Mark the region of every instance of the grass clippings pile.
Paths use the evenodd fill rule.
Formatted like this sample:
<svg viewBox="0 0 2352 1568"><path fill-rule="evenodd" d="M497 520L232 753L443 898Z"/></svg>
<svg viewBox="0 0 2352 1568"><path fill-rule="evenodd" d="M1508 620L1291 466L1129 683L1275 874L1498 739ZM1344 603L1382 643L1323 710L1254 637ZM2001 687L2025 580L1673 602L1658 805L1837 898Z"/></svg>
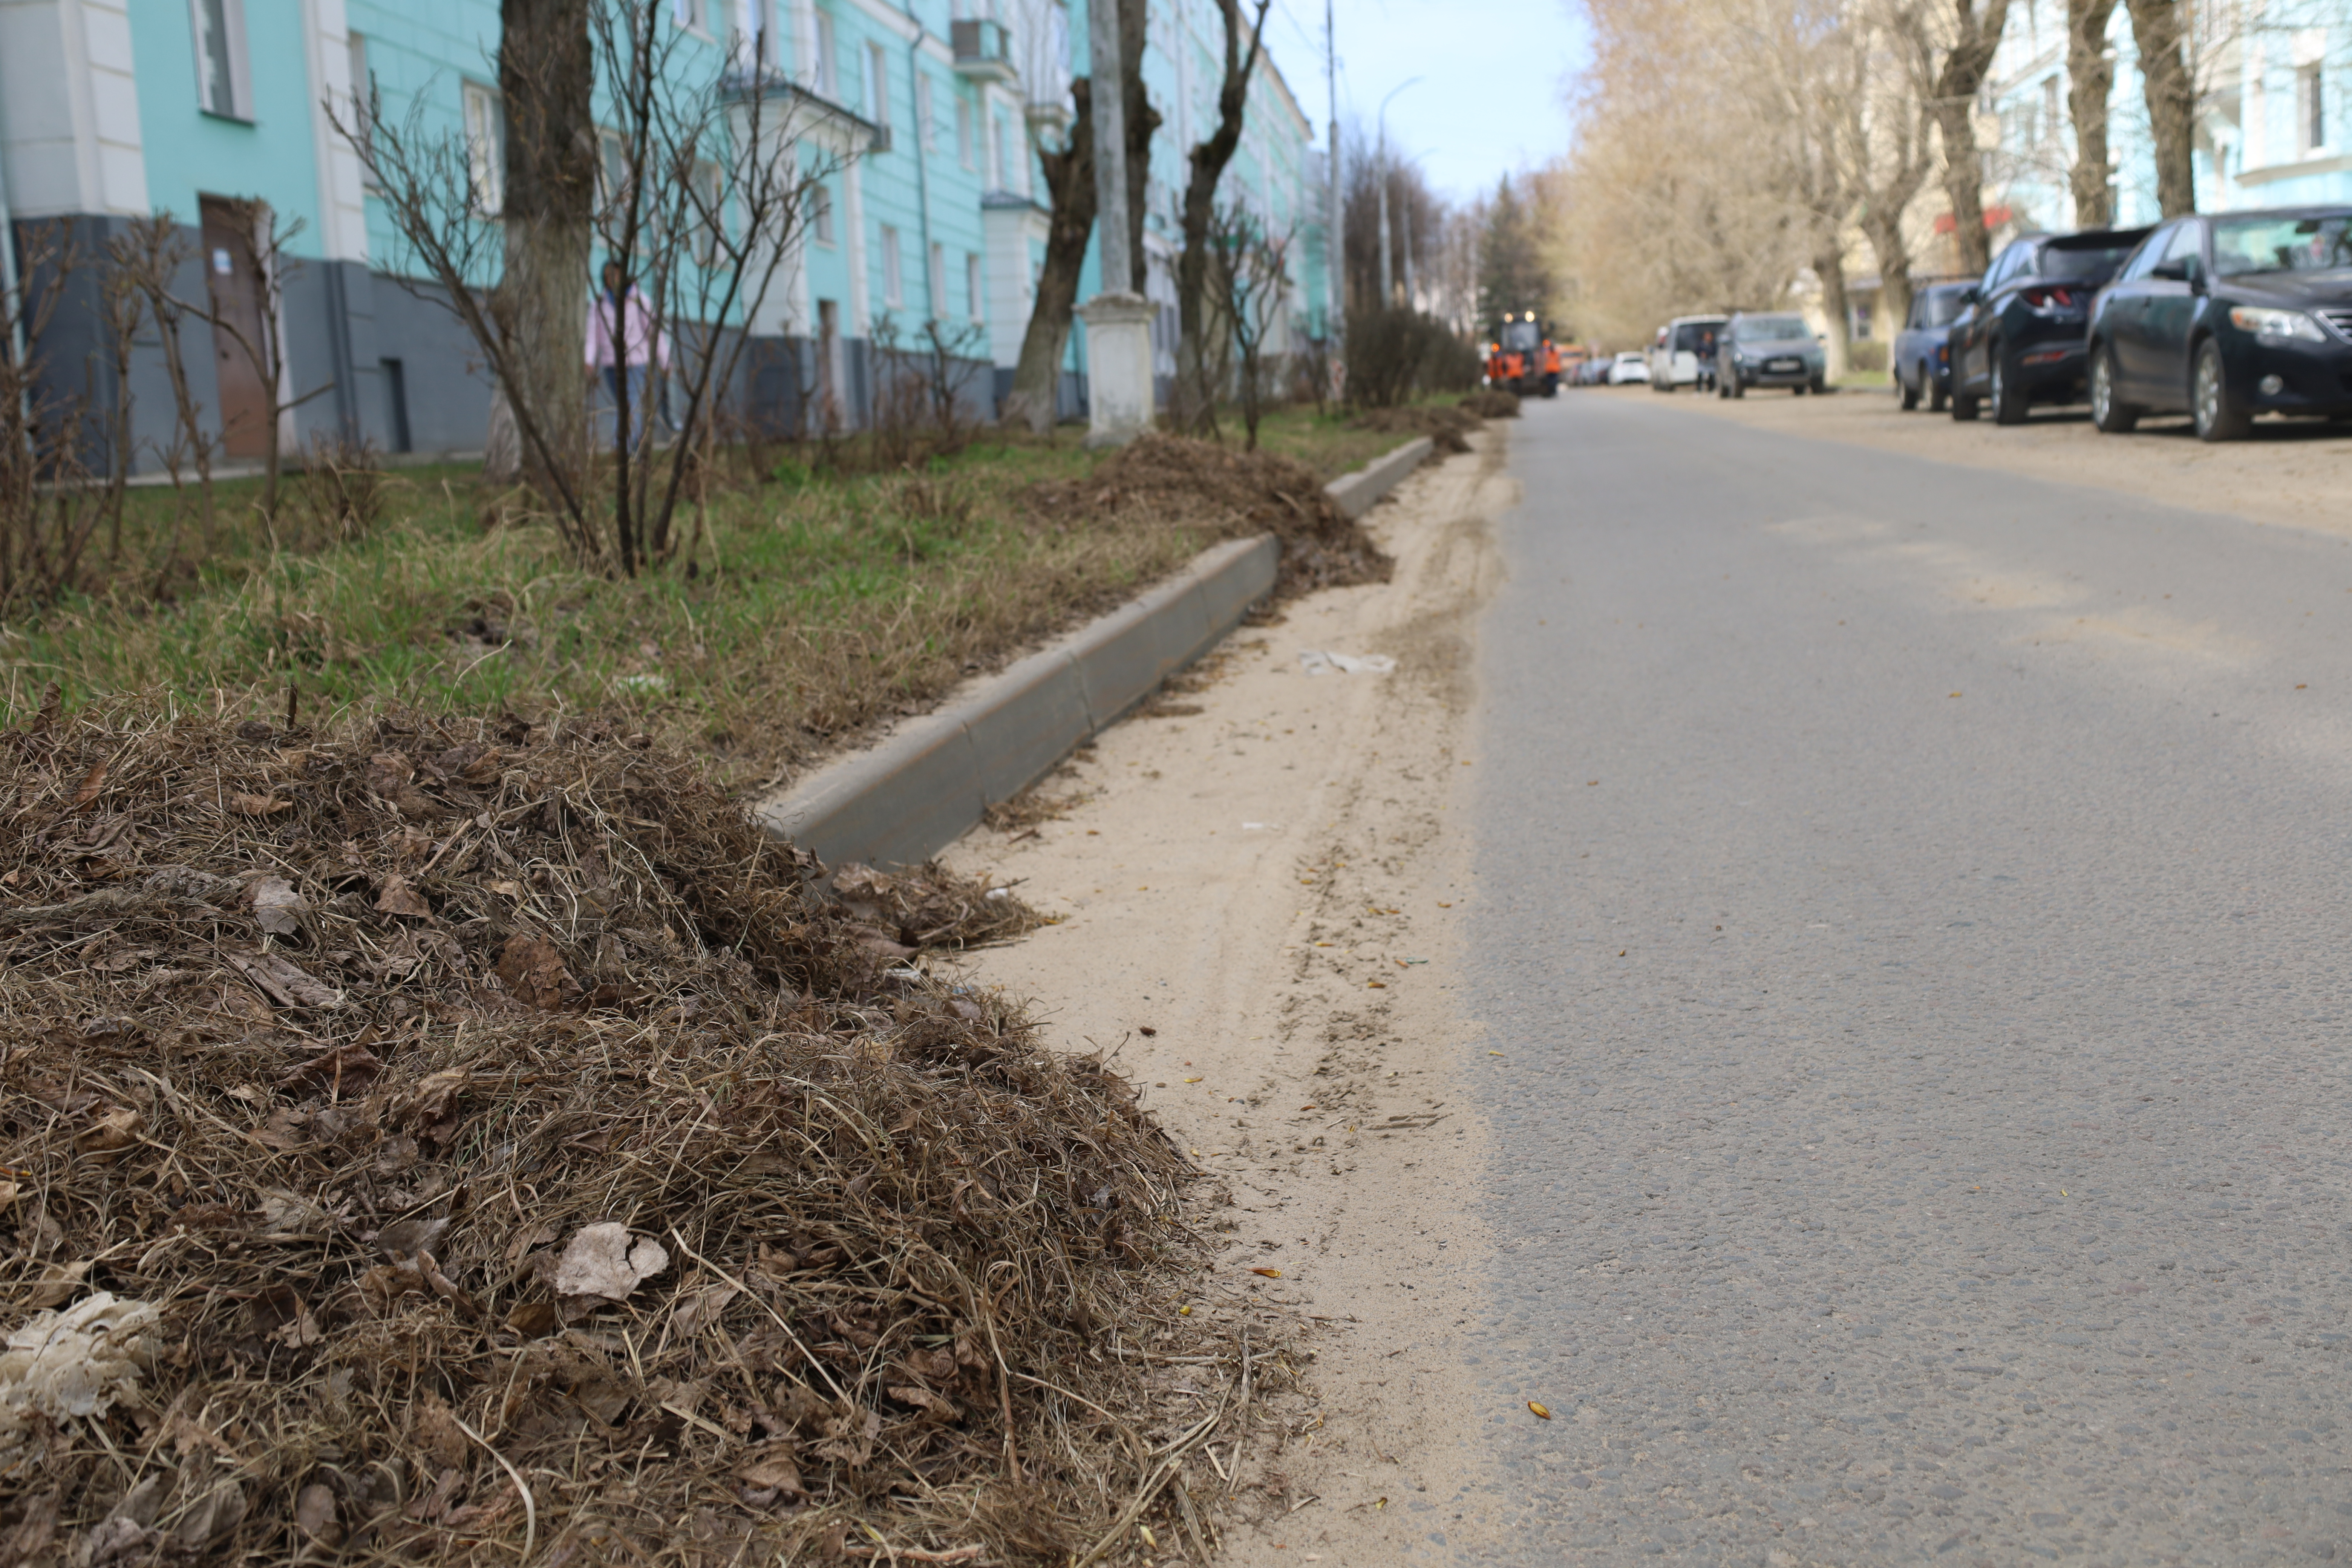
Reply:
<svg viewBox="0 0 2352 1568"><path fill-rule="evenodd" d="M1150 432L1105 459L1087 479L1041 482L1031 489L1032 502L1041 516L1110 515L1143 527L1181 527L1215 538L1237 538L1272 531L1282 543L1276 594L1287 597L1328 587L1388 581L1393 564L1330 500L1310 468L1292 458L1264 450L1249 452L1192 439Z"/></svg>
<svg viewBox="0 0 2352 1568"><path fill-rule="evenodd" d="M1368 410L1355 419L1354 427L1391 434L1429 437L1435 455L1455 454L1469 451L1466 436L1484 423L1479 416L1463 407L1439 405L1412 405Z"/></svg>
<svg viewBox="0 0 2352 1568"><path fill-rule="evenodd" d="M1521 416L1520 400L1515 393L1498 387L1480 387L1465 395L1460 401L1459 407L1480 419L1494 418L1517 418Z"/></svg>
<svg viewBox="0 0 2352 1568"><path fill-rule="evenodd" d="M1003 1001L928 980L904 950L1002 933L1031 919L1015 900L933 877L848 876L845 906L813 888L806 859L761 835L695 767L598 725L383 719L307 731L99 709L0 735L0 1562L90 1564L171 1560L510 1563L1066 1562L1153 1505L1163 1528L1190 1500L1163 1485L1227 1405L1151 1397L1138 1371L1162 1360L1183 1261L1172 1205L1186 1164L1100 1061L1050 1055Z"/></svg>

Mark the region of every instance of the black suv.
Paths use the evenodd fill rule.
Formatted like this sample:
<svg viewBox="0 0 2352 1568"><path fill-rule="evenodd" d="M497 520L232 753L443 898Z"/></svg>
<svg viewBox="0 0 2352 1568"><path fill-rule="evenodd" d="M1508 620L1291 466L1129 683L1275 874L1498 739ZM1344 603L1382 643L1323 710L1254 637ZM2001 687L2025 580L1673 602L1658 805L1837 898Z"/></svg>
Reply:
<svg viewBox="0 0 2352 1568"><path fill-rule="evenodd" d="M2063 235L2035 234L2019 237L2003 249L1978 286L1974 301L1950 328L1951 414L1956 420L1975 420L1982 401L1990 401L1998 424L2021 424L2032 403L2080 402L2087 378L2084 338L2093 296L2149 230L2127 230L2091 229Z"/></svg>
<svg viewBox="0 0 2352 1568"><path fill-rule="evenodd" d="M2096 302L2090 327L2093 420L2103 432L2129 432L2143 414L2187 410L2200 437L2211 442L2242 437L2258 411L2352 418L2352 207L2314 207L2179 217L2152 232Z"/></svg>

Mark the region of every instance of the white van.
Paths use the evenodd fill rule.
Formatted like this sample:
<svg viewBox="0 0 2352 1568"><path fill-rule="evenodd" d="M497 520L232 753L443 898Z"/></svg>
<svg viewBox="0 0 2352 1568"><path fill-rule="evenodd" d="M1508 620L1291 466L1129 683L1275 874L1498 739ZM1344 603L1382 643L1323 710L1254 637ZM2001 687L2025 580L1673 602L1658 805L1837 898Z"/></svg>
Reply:
<svg viewBox="0 0 2352 1568"><path fill-rule="evenodd" d="M1661 329L1650 358L1650 383L1654 390L1666 393L1682 386L1711 389L1715 379L1718 339L1729 318L1720 315L1678 317Z"/></svg>

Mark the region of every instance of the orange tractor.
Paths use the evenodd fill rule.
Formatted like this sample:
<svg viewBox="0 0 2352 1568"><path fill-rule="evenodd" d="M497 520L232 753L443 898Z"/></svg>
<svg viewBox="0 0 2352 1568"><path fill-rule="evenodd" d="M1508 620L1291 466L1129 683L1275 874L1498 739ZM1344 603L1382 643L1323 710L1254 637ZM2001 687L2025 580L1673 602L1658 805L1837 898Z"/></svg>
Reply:
<svg viewBox="0 0 2352 1568"><path fill-rule="evenodd" d="M1483 379L1486 385L1526 395L1555 396L1562 377L1561 352L1551 341L1533 311L1505 313L1497 332L1489 342Z"/></svg>

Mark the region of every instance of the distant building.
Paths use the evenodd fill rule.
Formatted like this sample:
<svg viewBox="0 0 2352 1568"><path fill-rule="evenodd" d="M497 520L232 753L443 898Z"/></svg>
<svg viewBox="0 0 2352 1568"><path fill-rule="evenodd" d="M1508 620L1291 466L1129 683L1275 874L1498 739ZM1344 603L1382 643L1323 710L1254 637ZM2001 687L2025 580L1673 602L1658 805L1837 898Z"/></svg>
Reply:
<svg viewBox="0 0 2352 1568"><path fill-rule="evenodd" d="M0 228L23 244L40 226L64 225L89 253L135 218L169 212L194 251L180 291L247 287L222 224L226 204L257 199L301 226L283 308L293 390L325 389L289 414L289 447L324 435L416 453L473 452L483 445L490 388L468 339L414 275L385 211L331 118L355 112L354 89L373 79L387 122L421 121L467 137L494 205L503 120L495 79L500 11L487 0L0 0ZM812 387L830 395L846 424L861 424L872 398L877 336L908 341L935 320L973 363L972 398L992 406L1016 364L1045 244L1047 211L1034 142L1066 130L1069 73L1084 65L1084 10L1048 0L664 0L684 72L735 72L738 86L786 99L799 155L837 164L808 216L802 246L755 321L744 412L772 420L798 419ZM1223 42L1207 8L1155 0L1144 78L1166 121L1154 144L1147 244L1162 322L1163 370L1173 374L1173 262L1185 151L1212 126ZM1324 308L1319 163L1307 124L1269 58L1253 80L1244 142L1222 187L1280 231L1298 230L1289 321L1319 334ZM199 324L184 346L213 430L261 391ZM101 374L99 318L89 296L60 313L42 348L53 364ZM168 416L158 345L145 345L134 384L142 439L159 438ZM1084 326L1066 350L1065 413L1084 406ZM234 460L259 456L254 421L231 419Z"/></svg>

